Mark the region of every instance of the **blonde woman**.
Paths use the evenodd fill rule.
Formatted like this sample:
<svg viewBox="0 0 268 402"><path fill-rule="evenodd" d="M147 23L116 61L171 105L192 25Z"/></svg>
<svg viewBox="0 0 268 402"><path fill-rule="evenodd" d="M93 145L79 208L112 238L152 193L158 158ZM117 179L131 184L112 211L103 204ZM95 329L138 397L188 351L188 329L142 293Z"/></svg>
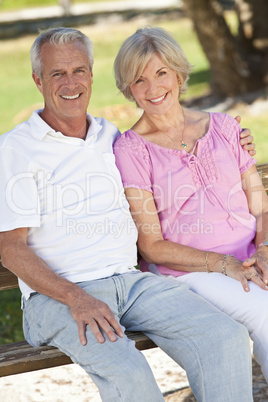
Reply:
<svg viewBox="0 0 268 402"><path fill-rule="evenodd" d="M143 271L150 271L160 276L170 276L186 283L194 291L233 318L246 326L254 343L255 358L261 364L266 380L268 380L268 293L268 200L255 166L255 161L239 144L241 128L235 119L226 114L190 110L180 105L180 95L185 92L191 66L177 42L165 31L159 28L145 28L139 30L124 42L116 58L114 67L117 86L127 99L134 101L143 111L141 118L115 142L114 149L116 159L132 214L137 226L139 235L138 246L142 257L140 266Z"/></svg>

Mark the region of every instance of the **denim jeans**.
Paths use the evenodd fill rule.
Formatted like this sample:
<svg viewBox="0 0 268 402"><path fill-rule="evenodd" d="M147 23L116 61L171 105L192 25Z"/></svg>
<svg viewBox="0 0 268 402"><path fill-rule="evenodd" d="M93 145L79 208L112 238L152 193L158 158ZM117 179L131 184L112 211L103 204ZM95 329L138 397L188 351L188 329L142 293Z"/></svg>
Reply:
<svg viewBox="0 0 268 402"><path fill-rule="evenodd" d="M247 330L188 289L186 285L168 278L160 278L153 274L137 272L114 276L100 280L78 283L88 293L108 304L120 323L123 330L142 331L182 367L186 370L190 385L198 401L223 402L252 401L252 388L251 357ZM118 338L116 342L110 342L107 338L103 344L98 343L88 326L86 331L87 345L82 347L78 337L77 325L70 313L70 308L43 295L36 294L24 302L24 330L27 341L34 346L46 344L56 346L68 355L86 371L98 387L103 401L114 402L155 402L164 400L145 357L135 348L135 344L126 337Z"/></svg>

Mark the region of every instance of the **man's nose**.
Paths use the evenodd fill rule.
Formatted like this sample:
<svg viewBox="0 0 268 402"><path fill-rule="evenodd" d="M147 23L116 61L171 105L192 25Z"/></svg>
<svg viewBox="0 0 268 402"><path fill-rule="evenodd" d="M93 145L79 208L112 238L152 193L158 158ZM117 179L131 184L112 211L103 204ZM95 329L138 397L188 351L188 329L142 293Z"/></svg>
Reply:
<svg viewBox="0 0 268 402"><path fill-rule="evenodd" d="M77 85L76 78L73 74L67 74L65 78L65 83L69 86L75 86Z"/></svg>

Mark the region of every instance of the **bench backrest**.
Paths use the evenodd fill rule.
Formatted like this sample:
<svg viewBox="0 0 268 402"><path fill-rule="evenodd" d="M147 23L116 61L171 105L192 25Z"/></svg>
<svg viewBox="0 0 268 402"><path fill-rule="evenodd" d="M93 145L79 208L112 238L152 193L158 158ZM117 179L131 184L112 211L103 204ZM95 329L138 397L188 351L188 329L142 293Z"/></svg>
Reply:
<svg viewBox="0 0 268 402"><path fill-rule="evenodd" d="M18 287L18 281L16 276L8 270L4 268L0 261L0 291L14 288ZM268 191L268 163L264 164L257 165L257 169L259 173L266 191Z"/></svg>

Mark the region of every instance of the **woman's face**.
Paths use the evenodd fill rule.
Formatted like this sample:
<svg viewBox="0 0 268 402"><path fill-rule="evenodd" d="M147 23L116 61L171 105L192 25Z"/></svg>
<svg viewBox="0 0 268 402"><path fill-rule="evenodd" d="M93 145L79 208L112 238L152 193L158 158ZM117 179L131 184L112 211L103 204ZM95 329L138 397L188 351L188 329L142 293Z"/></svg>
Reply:
<svg viewBox="0 0 268 402"><path fill-rule="evenodd" d="M178 105L178 100L180 92L178 81L178 77L175 71L166 65L162 60L159 55L155 53L152 56L141 75L130 87L131 92L137 104L148 114L164 114L170 111L171 108Z"/></svg>

